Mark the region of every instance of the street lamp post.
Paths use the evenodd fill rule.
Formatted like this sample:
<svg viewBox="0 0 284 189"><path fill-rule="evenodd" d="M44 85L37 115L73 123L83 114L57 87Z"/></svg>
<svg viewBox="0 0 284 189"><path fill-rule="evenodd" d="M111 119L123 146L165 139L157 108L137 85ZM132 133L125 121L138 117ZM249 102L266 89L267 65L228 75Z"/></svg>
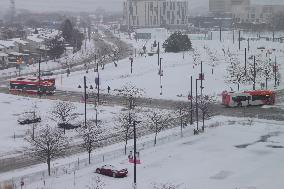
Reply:
<svg viewBox="0 0 284 189"><path fill-rule="evenodd" d="M200 79L196 79L196 117L197 129L197 133L199 129L198 126L198 80Z"/></svg>
<svg viewBox="0 0 284 189"><path fill-rule="evenodd" d="M160 81L160 95L162 95L162 74L163 76L162 71L162 58L160 58L160 62L159 67L160 65L159 69Z"/></svg>
<svg viewBox="0 0 284 189"><path fill-rule="evenodd" d="M38 94L41 98L41 82L40 84L41 80L41 55L40 58L38 62Z"/></svg>
<svg viewBox="0 0 284 189"><path fill-rule="evenodd" d="M87 97L88 99L87 94L87 88L88 88L86 84L86 76L84 76L84 116L85 114L84 119L84 125L86 128L87 114ZM90 89L93 89L93 87L94 86L90 85ZM81 88L81 85L79 85L78 88Z"/></svg>
<svg viewBox="0 0 284 189"><path fill-rule="evenodd" d="M86 92L86 76L84 76L84 104L85 102L84 109L85 113L84 122L85 127L86 127L86 123L87 117L86 119L87 115L86 102L87 101Z"/></svg>
<svg viewBox="0 0 284 189"><path fill-rule="evenodd" d="M134 181L133 185L134 189L138 188L137 187L137 173L136 175L137 171L136 166L136 160L137 162L136 156L137 152L135 151L137 150L136 147L136 124L142 122L140 121L133 120L133 126L134 142Z"/></svg>
<svg viewBox="0 0 284 189"><path fill-rule="evenodd" d="M192 126L193 122L193 109L192 111L193 105L193 99L192 101L193 98L192 97L193 93L192 89L193 91L192 83L193 85L193 80L192 79L193 79L191 75L191 85L190 98L190 116L191 114L190 119L190 123Z"/></svg>

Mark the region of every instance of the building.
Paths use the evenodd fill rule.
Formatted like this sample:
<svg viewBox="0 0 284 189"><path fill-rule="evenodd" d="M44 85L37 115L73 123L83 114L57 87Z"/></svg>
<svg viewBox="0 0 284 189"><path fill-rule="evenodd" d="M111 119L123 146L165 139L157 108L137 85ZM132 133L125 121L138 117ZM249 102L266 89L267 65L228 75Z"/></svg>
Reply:
<svg viewBox="0 0 284 189"><path fill-rule="evenodd" d="M235 22L242 23L247 23L262 24L266 24L270 23L273 16L276 13L284 10L284 5L268 5L252 4L254 5L250 5L246 10L238 12L235 12L234 16Z"/></svg>
<svg viewBox="0 0 284 189"><path fill-rule="evenodd" d="M225 18L229 17L233 18L235 24L236 23L243 23L264 24L269 24L273 15L278 12L284 10L284 0L281 4L279 0L275 3L274 4L275 0L270 0L209 0L209 11L216 17L222 18L227 17Z"/></svg>
<svg viewBox="0 0 284 189"><path fill-rule="evenodd" d="M123 14L124 24L130 28L161 27L165 27L169 28L173 27L177 28L187 26L188 8L188 1L184 0L126 0L123 5Z"/></svg>
<svg viewBox="0 0 284 189"><path fill-rule="evenodd" d="M230 13L232 10L231 4L231 0L209 0L209 12L216 14L226 13Z"/></svg>

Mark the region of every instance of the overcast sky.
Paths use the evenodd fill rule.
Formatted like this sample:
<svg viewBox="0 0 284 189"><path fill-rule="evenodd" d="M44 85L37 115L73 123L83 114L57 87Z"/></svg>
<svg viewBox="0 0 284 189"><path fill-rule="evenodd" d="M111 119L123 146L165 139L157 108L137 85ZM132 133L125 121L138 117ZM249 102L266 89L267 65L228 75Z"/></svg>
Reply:
<svg viewBox="0 0 284 189"><path fill-rule="evenodd" d="M16 9L27 9L33 11L39 12L44 11L56 11L60 10L73 11L92 11L96 10L97 7L101 7L109 11L122 11L122 2L125 0L15 0L16 4ZM189 2L190 10L196 12L203 12L208 10L208 0L188 0ZM8 9L10 5L10 0L0 0L0 11L2 12Z"/></svg>

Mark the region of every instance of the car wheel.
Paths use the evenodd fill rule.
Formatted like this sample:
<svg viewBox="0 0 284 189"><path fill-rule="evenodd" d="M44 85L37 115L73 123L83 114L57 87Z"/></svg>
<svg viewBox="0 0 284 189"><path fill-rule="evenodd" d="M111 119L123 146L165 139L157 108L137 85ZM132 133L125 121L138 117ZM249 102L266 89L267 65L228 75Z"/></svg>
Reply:
<svg viewBox="0 0 284 189"><path fill-rule="evenodd" d="M116 176L116 173L114 171L112 175L115 179Z"/></svg>
<svg viewBox="0 0 284 189"><path fill-rule="evenodd" d="M96 169L96 173L100 174L100 169Z"/></svg>

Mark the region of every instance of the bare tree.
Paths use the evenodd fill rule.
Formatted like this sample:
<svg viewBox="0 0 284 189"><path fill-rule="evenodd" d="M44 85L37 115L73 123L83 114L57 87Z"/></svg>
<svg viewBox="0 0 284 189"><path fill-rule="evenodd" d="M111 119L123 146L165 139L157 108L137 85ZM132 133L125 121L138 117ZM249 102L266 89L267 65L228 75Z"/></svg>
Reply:
<svg viewBox="0 0 284 189"><path fill-rule="evenodd" d="M195 66L199 65L201 62L201 54L196 50L198 49L194 49L193 54L193 61Z"/></svg>
<svg viewBox="0 0 284 189"><path fill-rule="evenodd" d="M170 113L166 110L160 110L156 109L158 110L149 110L149 112L147 115L149 125L149 129L155 133L154 144L155 146L156 144L157 136L159 132L168 127L171 123L172 117Z"/></svg>
<svg viewBox="0 0 284 189"><path fill-rule="evenodd" d="M95 125L97 124L91 121L87 121L86 126L80 127L78 130L79 135L81 136L83 140L83 144L82 145L83 147L87 152L89 156L89 165L91 162L91 154L94 150L96 148L100 146L100 141L103 132L100 126L101 125Z"/></svg>
<svg viewBox="0 0 284 189"><path fill-rule="evenodd" d="M205 118L209 118L211 116L212 110L210 109L211 105L215 102L215 98L212 96L207 95L203 95L203 96L200 95L197 97L198 107L201 111L202 115L202 131L204 131L205 127L204 121L205 123ZM193 100L196 101L196 99Z"/></svg>
<svg viewBox="0 0 284 189"><path fill-rule="evenodd" d="M124 151L126 156L127 151L127 148L128 140L133 132L133 126L132 124L133 120L137 120L138 118L137 111L122 111L118 116L115 121L116 121L116 125L115 129L118 131L123 133L123 139L125 142Z"/></svg>
<svg viewBox="0 0 284 189"><path fill-rule="evenodd" d="M65 130L68 126L72 120L76 119L78 116L78 114L73 112L76 110L76 106L73 103L69 102L60 101L56 103L56 105L52 108L51 115L51 119L58 122L58 125L64 129L64 133L65 135Z"/></svg>
<svg viewBox="0 0 284 189"><path fill-rule="evenodd" d="M183 136L183 129L187 121L188 115L190 115L190 107L188 107L188 104L181 102L177 104L177 109L175 113L175 114L180 120L180 126L181 132L181 136Z"/></svg>
<svg viewBox="0 0 284 189"><path fill-rule="evenodd" d="M136 105L136 102L137 98L141 97L144 93L143 89L138 88L134 85L130 83L129 83L125 85L124 85L121 90L120 89L118 94L124 97L126 101L126 103L129 108L129 109L133 109Z"/></svg>
<svg viewBox="0 0 284 189"><path fill-rule="evenodd" d="M48 173L50 177L50 166L51 160L60 157L64 156L65 151L69 145L69 139L64 135L62 131L57 128L53 128L49 125L45 125L36 130L34 137L33 138L32 134L28 134L25 138L25 140L31 145L27 149L28 152L31 157L35 157L41 161L46 162L48 166Z"/></svg>
<svg viewBox="0 0 284 189"><path fill-rule="evenodd" d="M227 68L227 70L226 83L237 84L237 88L239 92L240 86L240 84L245 83L246 83L245 77L245 73L244 69L241 65L239 58L235 55L229 52L227 54L227 60L230 64Z"/></svg>

